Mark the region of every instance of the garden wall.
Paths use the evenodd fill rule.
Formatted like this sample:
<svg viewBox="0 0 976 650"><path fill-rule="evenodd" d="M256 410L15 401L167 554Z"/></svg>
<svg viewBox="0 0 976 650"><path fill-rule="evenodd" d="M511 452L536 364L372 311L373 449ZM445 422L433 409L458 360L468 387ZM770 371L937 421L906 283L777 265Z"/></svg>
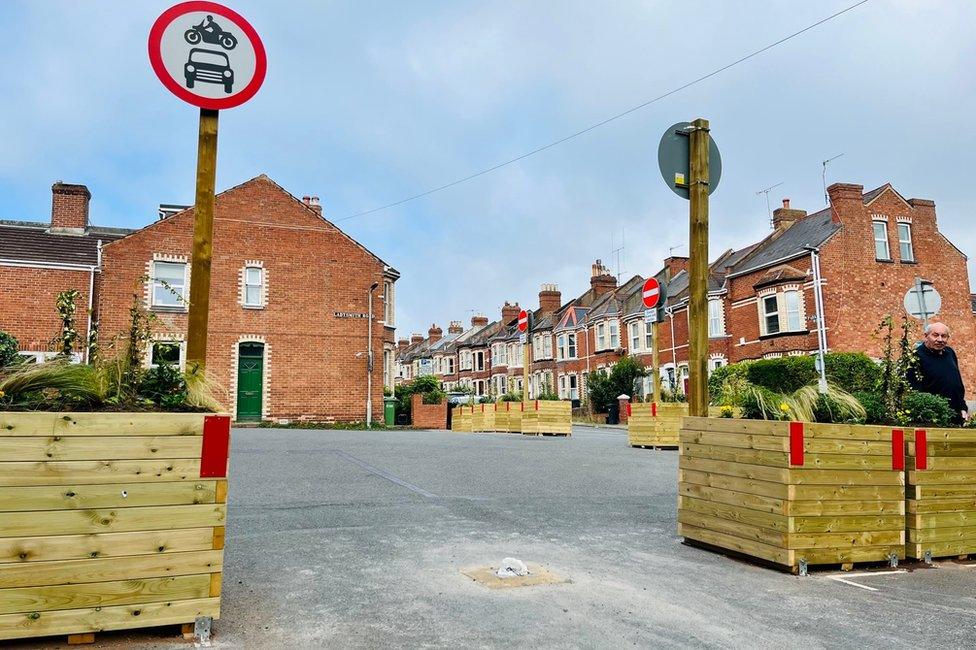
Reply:
<svg viewBox="0 0 976 650"><path fill-rule="evenodd" d="M905 558L905 513L904 432L889 427L688 417L684 419L680 434L678 533L689 540L740 553L800 571L808 565L837 564Z"/></svg>
<svg viewBox="0 0 976 650"><path fill-rule="evenodd" d="M230 417L202 414L58 413L0 413L0 640L195 622L196 617L219 617L226 510Z"/></svg>
<svg viewBox="0 0 976 650"><path fill-rule="evenodd" d="M423 394L416 393L411 396L411 424L415 427L429 429L447 429L447 413L448 405L446 400L443 400L441 404L423 404Z"/></svg>

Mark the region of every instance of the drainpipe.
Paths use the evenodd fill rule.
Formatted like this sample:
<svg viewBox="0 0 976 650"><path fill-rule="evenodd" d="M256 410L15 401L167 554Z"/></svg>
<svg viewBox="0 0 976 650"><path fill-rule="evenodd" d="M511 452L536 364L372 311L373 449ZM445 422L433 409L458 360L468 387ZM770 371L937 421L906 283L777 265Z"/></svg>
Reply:
<svg viewBox="0 0 976 650"><path fill-rule="evenodd" d="M90 348L93 304L94 280L96 269L100 271L102 259L102 240L97 240L97 258L95 266L90 267L90 275L87 316L86 335L86 339L84 350L84 363L88 364L90 360Z"/></svg>
<svg viewBox="0 0 976 650"><path fill-rule="evenodd" d="M368 293L368 317L367 346L367 387L366 410L366 425L368 429L371 425L372 417L371 382L373 367L372 334L372 327L373 313L372 304L373 292L378 286L378 282L374 282L370 287Z"/></svg>
<svg viewBox="0 0 976 650"><path fill-rule="evenodd" d="M825 319L822 290L822 281L820 263L819 248L808 246L804 248L810 251L814 288L815 311L817 322L818 357L818 369L819 373L818 386L819 392L823 394L827 392L827 382L825 374L825 361L824 357L827 348Z"/></svg>

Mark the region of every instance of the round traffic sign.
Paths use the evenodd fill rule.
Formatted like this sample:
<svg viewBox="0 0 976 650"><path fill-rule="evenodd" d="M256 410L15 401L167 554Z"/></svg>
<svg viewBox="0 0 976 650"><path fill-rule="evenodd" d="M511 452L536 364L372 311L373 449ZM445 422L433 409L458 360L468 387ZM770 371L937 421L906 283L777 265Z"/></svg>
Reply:
<svg viewBox="0 0 976 650"><path fill-rule="evenodd" d="M917 280L914 286L905 294L903 302L906 311L914 318L925 321L939 313L942 306L942 297L931 283Z"/></svg>
<svg viewBox="0 0 976 650"><path fill-rule="evenodd" d="M693 125L689 122L680 122L670 126L663 135L659 144L658 155L659 167L665 182L672 191L683 198L689 199L690 177L690 135ZM721 157L714 139L709 135L709 179L708 194L711 195L717 188L721 178L722 168Z"/></svg>
<svg viewBox="0 0 976 650"><path fill-rule="evenodd" d="M526 310L522 310L519 314L518 319L518 323L517 327L520 332L526 332L528 328L528 314Z"/></svg>
<svg viewBox="0 0 976 650"><path fill-rule="evenodd" d="M257 93L265 78L267 63L263 43L254 29L241 15L230 9L214 2L195 0L178 4L168 9L157 18L150 31L148 43L149 58L153 69L165 87L182 100L201 108L217 110L235 107L247 101Z"/></svg>
<svg viewBox="0 0 976 650"><path fill-rule="evenodd" d="M660 301L661 294L661 290L659 282L655 278L651 277L644 282L642 289L642 298L645 308L652 309L656 307Z"/></svg>

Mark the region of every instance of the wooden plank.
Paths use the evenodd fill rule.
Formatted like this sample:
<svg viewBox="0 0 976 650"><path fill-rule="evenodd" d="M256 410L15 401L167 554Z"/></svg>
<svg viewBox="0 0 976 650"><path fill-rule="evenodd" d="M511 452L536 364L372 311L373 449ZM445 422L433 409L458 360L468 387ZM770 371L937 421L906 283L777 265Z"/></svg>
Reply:
<svg viewBox="0 0 976 650"><path fill-rule="evenodd" d="M926 551L930 551L933 558L976 554L976 539L970 540L935 542L931 542L922 544L906 543L906 553L908 557L921 560L925 557Z"/></svg>
<svg viewBox="0 0 976 650"><path fill-rule="evenodd" d="M38 613L0 615L0 639L13 639L110 630L181 624L205 616L220 618L220 598L215 598L200 599L95 608L60 610Z"/></svg>
<svg viewBox="0 0 976 650"><path fill-rule="evenodd" d="M900 559L905 559L905 547L901 544L896 545L883 545L867 547L832 548L820 549L810 548L796 551L797 560L804 559L811 565L838 564L843 564L855 562L885 562L892 553Z"/></svg>
<svg viewBox="0 0 976 650"><path fill-rule="evenodd" d="M920 529L927 528L976 527L976 512L970 511L964 512L943 512L911 515L908 520L911 527Z"/></svg>
<svg viewBox="0 0 976 650"><path fill-rule="evenodd" d="M791 500L799 501L903 501L905 488L901 485L887 486L865 485L808 485L790 485Z"/></svg>
<svg viewBox="0 0 976 650"><path fill-rule="evenodd" d="M76 534L138 531L221 526L226 518L226 504L200 504L195 505L157 506L126 508L13 512L5 513L0 520L0 537L18 537L39 536L52 533L69 535Z"/></svg>
<svg viewBox="0 0 976 650"><path fill-rule="evenodd" d="M226 481L176 481L156 483L136 483L25 487L0 487L0 512L42 510L105 508L215 503L217 483L223 484L226 496ZM2 515L0 515L0 529L2 529Z"/></svg>
<svg viewBox="0 0 976 650"><path fill-rule="evenodd" d="M810 438L855 441L886 441L890 443L892 435L892 426L840 424L818 423L804 423L804 438Z"/></svg>
<svg viewBox="0 0 976 650"><path fill-rule="evenodd" d="M53 434L55 422L61 415L53 412L6 412L0 411L0 436L31 436L35 435L48 436Z"/></svg>
<svg viewBox="0 0 976 650"><path fill-rule="evenodd" d="M213 528L212 543L212 548L216 550L223 549L225 545L225 526L219 526Z"/></svg>
<svg viewBox="0 0 976 650"><path fill-rule="evenodd" d="M976 470L976 455L940 456L929 455L926 460L927 466L927 471L955 471L959 470L968 471L971 476ZM911 456L909 470L915 470L915 458Z"/></svg>
<svg viewBox="0 0 976 650"><path fill-rule="evenodd" d="M883 456L887 458L890 466L892 448L890 440L877 441L873 440L805 438L804 443L804 450L806 455L831 454L856 455Z"/></svg>
<svg viewBox="0 0 976 650"><path fill-rule="evenodd" d="M105 558L163 554L214 549L214 531L224 527L217 527L212 530L207 528L149 531L126 533L109 533L90 535L64 535L33 537L0 538L0 573L7 569L3 563L27 563L88 558Z"/></svg>
<svg viewBox="0 0 976 650"><path fill-rule="evenodd" d="M972 429L952 428L948 429L924 429L926 432L927 443L931 443L935 442L968 443L976 442L976 430ZM914 442L913 430L910 434L906 429L906 440Z"/></svg>
<svg viewBox="0 0 976 650"><path fill-rule="evenodd" d="M789 498L789 486L783 483L765 481L721 475L712 473L680 469L678 475L679 481L704 486L741 493L769 497L782 500Z"/></svg>
<svg viewBox="0 0 976 650"><path fill-rule="evenodd" d="M0 614L94 607L103 607L117 605L204 598L212 597L211 590L212 576L221 574L200 574L196 575L51 586L35 586L5 589L0 589Z"/></svg>
<svg viewBox="0 0 976 650"><path fill-rule="evenodd" d="M218 572L216 573L211 573L209 577L208 591L210 597L217 597L221 595L222 579L222 572Z"/></svg>
<svg viewBox="0 0 976 650"><path fill-rule="evenodd" d="M27 486L169 481L198 480L200 475L200 461L187 459L165 460L87 461L21 462L0 462L0 486Z"/></svg>
<svg viewBox="0 0 976 650"><path fill-rule="evenodd" d="M731 447L775 451L789 451L789 439L781 436L765 436L759 435L705 432L683 429L680 433L679 442L692 444Z"/></svg>
<svg viewBox="0 0 976 650"><path fill-rule="evenodd" d="M791 566L791 553L786 549L741 538L715 531L697 527L688 524L678 523L678 534L683 537L754 557L786 566Z"/></svg>
<svg viewBox="0 0 976 650"><path fill-rule="evenodd" d="M906 490L913 499L920 500L946 498L976 498L976 483L967 485L926 485L924 486L912 485L907 486ZM911 482L911 474L909 474L909 482Z"/></svg>
<svg viewBox="0 0 976 650"><path fill-rule="evenodd" d="M95 641L95 633L85 633L81 634L69 634L66 639L67 645L80 645L93 644Z"/></svg>
<svg viewBox="0 0 976 650"><path fill-rule="evenodd" d="M788 452L784 451L771 451L743 448L702 445L683 443L679 446L683 455L694 458L699 458L752 465L760 465L768 467L780 467L784 468L789 466Z"/></svg>
<svg viewBox="0 0 976 650"><path fill-rule="evenodd" d="M787 501L787 514L797 517L807 516L826 517L840 515L854 515L866 512L871 512L884 515L905 515L905 502L901 500L880 501L876 500L865 501L843 500L812 500L808 501Z"/></svg>
<svg viewBox="0 0 976 650"><path fill-rule="evenodd" d="M7 461L49 461L106 460L194 458L200 459L203 436L128 436L108 437L36 436L32 437L0 437L0 459Z"/></svg>
<svg viewBox="0 0 976 650"><path fill-rule="evenodd" d="M846 532L826 533L793 533L789 535L789 548L793 549L826 548L836 548L903 545L905 541L905 530L895 531Z"/></svg>
<svg viewBox="0 0 976 650"><path fill-rule="evenodd" d="M845 485L854 486L877 485L904 485L904 474L898 471L870 470L829 470L794 468L789 471L789 482L796 485Z"/></svg>
<svg viewBox="0 0 976 650"><path fill-rule="evenodd" d="M687 497L736 506L742 508L756 510L772 514L788 515L789 504L785 500L758 495L739 492L683 482L679 482L678 492L679 496Z"/></svg>
<svg viewBox="0 0 976 650"><path fill-rule="evenodd" d="M932 528L919 528L911 527L907 530L909 543L918 543L951 542L967 541L968 542L976 541L976 527L954 527Z"/></svg>
<svg viewBox="0 0 976 650"><path fill-rule="evenodd" d="M706 432L716 432L762 435L788 436L788 422L776 421L748 420L725 418L712 418L684 417L682 421L681 430L690 430Z"/></svg>
<svg viewBox="0 0 976 650"><path fill-rule="evenodd" d="M848 454L804 453L804 459L803 468L812 468L830 470L860 469L869 470L891 470L892 466L891 449L891 443L886 443L888 447L888 455Z"/></svg>
<svg viewBox="0 0 976 650"><path fill-rule="evenodd" d="M905 527L905 517L901 515L886 516L872 515L853 515L849 516L826 516L792 517L792 532L804 534L809 533L860 532L875 531L903 531Z"/></svg>
<svg viewBox="0 0 976 650"><path fill-rule="evenodd" d="M786 549L788 533L766 529L761 527L711 516L687 510L678 510L678 522L699 528L729 535L740 538Z"/></svg>
<svg viewBox="0 0 976 650"><path fill-rule="evenodd" d="M941 486L958 485L968 486L976 485L976 470L954 470L952 471L916 470L907 471L909 483L916 485L937 485Z"/></svg>
<svg viewBox="0 0 976 650"><path fill-rule="evenodd" d="M52 431L45 435L76 436L175 436L184 435L197 436L202 435L205 413L114 413L95 412L91 413L57 413ZM5 435L16 435L9 432Z"/></svg>
<svg viewBox="0 0 976 650"><path fill-rule="evenodd" d="M923 500L911 499L907 500L908 508L908 512L912 514L921 514L947 512L961 512L970 511L976 513L976 497L966 497L962 498L937 499L937 498Z"/></svg>
<svg viewBox="0 0 976 650"><path fill-rule="evenodd" d="M963 456L976 457L976 442L943 441L939 442L933 442L929 441L926 445L926 453L928 457L944 457ZM909 444L906 450L909 456L915 457L916 453L916 444Z"/></svg>
<svg viewBox="0 0 976 650"><path fill-rule="evenodd" d="M783 468L776 468L756 465L733 463L690 457L682 454L679 458L679 468L697 471L764 481L777 482L785 484L789 482L791 470Z"/></svg>
<svg viewBox="0 0 976 650"><path fill-rule="evenodd" d="M688 497L679 495L678 502L679 512L692 512L760 528L776 531L785 532L789 531L789 518L784 515L754 510L740 506Z"/></svg>
<svg viewBox="0 0 976 650"><path fill-rule="evenodd" d="M209 573L222 571L222 551L203 551L123 557L24 563L4 565L0 575L0 588L77 584L83 583Z"/></svg>

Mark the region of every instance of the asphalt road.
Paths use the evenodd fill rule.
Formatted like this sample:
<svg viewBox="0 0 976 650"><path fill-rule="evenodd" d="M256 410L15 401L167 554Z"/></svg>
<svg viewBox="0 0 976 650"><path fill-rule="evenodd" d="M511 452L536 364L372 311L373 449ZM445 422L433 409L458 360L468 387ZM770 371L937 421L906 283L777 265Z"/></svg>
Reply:
<svg viewBox="0 0 976 650"><path fill-rule="evenodd" d="M871 648L976 647L975 566L948 562L898 573L816 573L803 579L680 544L675 531L677 452L631 449L624 431L576 428L572 438L539 438L508 434L459 434L435 431L365 432L251 429L234 430L222 617L215 625L215 646L259 648L617 648L626 647ZM506 556L537 563L571 582L492 591L459 573L465 567L496 565ZM185 647L168 632L109 633L98 638L107 647Z"/></svg>

